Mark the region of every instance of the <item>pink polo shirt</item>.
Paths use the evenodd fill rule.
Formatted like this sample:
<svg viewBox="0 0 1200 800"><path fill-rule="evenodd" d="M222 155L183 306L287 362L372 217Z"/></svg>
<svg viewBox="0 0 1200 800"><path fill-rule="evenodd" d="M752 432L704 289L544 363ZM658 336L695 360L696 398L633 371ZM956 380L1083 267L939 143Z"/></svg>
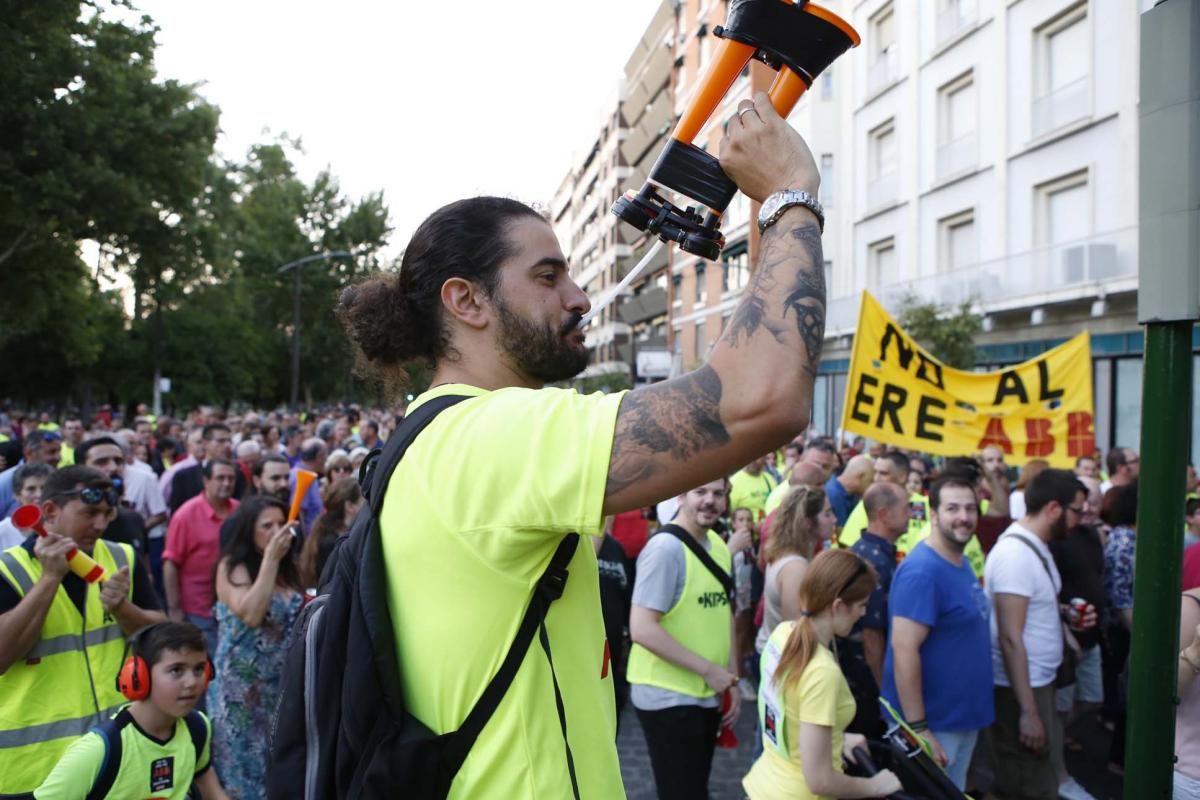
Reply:
<svg viewBox="0 0 1200 800"><path fill-rule="evenodd" d="M203 493L187 501L177 510L170 520L163 557L175 564L179 574L180 607L185 613L211 618L215 595L215 568L220 552L220 527L225 518L218 517ZM238 505L236 500L229 499L231 515Z"/></svg>

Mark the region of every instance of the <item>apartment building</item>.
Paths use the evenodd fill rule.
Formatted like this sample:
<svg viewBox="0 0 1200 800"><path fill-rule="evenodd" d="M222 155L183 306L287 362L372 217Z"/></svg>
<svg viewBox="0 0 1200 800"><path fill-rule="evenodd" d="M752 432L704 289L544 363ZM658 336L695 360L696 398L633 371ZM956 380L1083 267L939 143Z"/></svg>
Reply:
<svg viewBox="0 0 1200 800"><path fill-rule="evenodd" d="M1136 321L1137 257L1139 16L1153 0L940 0L912 4L901 0L859 0L848 12L864 43L836 63L833 92L844 96L839 131L853 156L839 160L834 185L835 206L828 219L825 242L837 244L830 272L826 355L814 398L814 425L833 432L840 421L851 337L856 323L860 292L865 288L896 312L906 296L944 304L968 302L983 319L980 368L992 368L1030 358L1087 328L1092 334L1097 445L1139 447L1142 386L1142 332ZM1200 425L1193 425L1192 456L1200 456ZM1200 375L1200 332L1195 363Z"/></svg>
<svg viewBox="0 0 1200 800"><path fill-rule="evenodd" d="M822 432L835 433L840 423L850 348L862 290L869 290L896 314L906 298L952 306L966 302L983 320L978 368L989 369L1031 358L1087 328L1092 334L1096 435L1098 447L1139 446L1142 387L1142 329L1136 324L1139 18L1154 0L833 0L821 3L853 23L863 42L838 60L803 97L788 119L807 139L822 172L821 199L826 207L825 270L830 299L825 352L814 395L813 425ZM727 243L718 264L670 248L647 277L632 288L612 316L590 332L598 366L628 367L640 382L701 363L731 316L757 254L756 206L738 194L721 222ZM717 42L711 30L726 18L725 0L663 0L626 66L625 89L614 119L625 122L616 157L627 178L616 191L640 187L676 117L687 107ZM755 62L743 73L694 143L716 152L723 128L741 99L769 86L773 72ZM583 276L612 282L636 262L650 242L608 214L612 254ZM1200 329L1196 335L1193 420L1200 420ZM1191 425L1193 460L1200 459L1200 424ZM573 170L572 187L588 186L583 168Z"/></svg>

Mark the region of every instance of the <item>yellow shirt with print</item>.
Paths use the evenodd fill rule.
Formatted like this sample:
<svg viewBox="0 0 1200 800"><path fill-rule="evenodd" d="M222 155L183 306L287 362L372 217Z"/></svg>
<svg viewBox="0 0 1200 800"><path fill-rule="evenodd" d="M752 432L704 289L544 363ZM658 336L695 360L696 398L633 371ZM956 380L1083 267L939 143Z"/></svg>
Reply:
<svg viewBox="0 0 1200 800"><path fill-rule="evenodd" d="M818 644L798 683L787 690L782 690L782 680L767 687L766 681L773 681L776 676L763 673L764 687L760 688L759 701L760 727L763 731L763 751L743 780L743 787L751 800L828 800L825 796L813 793L805 783L798 746L800 722L831 728L833 768L839 772L843 772L842 755L844 732L856 713L856 702L837 662L828 648ZM781 652L796 623L787 620L776 627L763 654L764 667L770 651ZM782 719L765 719L771 698L781 696ZM781 742L787 757L778 752L776 742ZM778 731L773 742L769 733L771 727Z"/></svg>
<svg viewBox="0 0 1200 800"><path fill-rule="evenodd" d="M765 507L769 496L779 483L765 470L756 475L752 475L743 470L734 474L730 479L731 488L729 496L728 509L730 516L738 508L747 508L752 512L756 520L761 520L765 515Z"/></svg>
<svg viewBox="0 0 1200 800"><path fill-rule="evenodd" d="M468 395L472 398L444 410L414 441L389 483L381 520L384 556L390 583L389 598L406 708L437 734L457 729L501 664L538 580L563 536L576 531L583 537L571 560L565 594L551 606L546 623L581 798L624 798L615 742L615 705L600 603L597 561L588 537L602 535L602 510L615 423L623 393L582 395L570 390L509 388L491 392L464 385L444 385L421 395L409 409L439 395ZM572 796L549 659L535 638L511 686L457 775L449 797L555 798Z"/></svg>

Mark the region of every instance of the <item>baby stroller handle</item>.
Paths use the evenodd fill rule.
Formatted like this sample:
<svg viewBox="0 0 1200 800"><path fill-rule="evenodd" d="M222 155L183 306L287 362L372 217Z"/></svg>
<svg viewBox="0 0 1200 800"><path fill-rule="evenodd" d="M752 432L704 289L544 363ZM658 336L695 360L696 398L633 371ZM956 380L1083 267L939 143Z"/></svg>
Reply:
<svg viewBox="0 0 1200 800"><path fill-rule="evenodd" d="M867 777L872 777L879 772L878 768L867 749L861 746L854 748L852 752L857 766ZM887 800L916 800L913 796L904 792L897 792L887 796Z"/></svg>

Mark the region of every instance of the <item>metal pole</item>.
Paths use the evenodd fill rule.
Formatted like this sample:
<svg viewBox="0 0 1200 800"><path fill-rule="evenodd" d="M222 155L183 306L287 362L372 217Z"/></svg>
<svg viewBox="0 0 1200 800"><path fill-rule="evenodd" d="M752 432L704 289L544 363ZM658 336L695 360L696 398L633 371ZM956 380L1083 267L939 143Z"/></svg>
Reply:
<svg viewBox="0 0 1200 800"><path fill-rule="evenodd" d="M1182 546L1194 321L1200 318L1200 211L1195 202L1200 176L1200 83L1193 79L1200 69L1200 0L1163 0L1141 15L1139 51L1138 154L1139 192L1138 321L1146 327L1143 378L1142 425L1131 660L1128 669L1129 688L1124 793L1126 800L1168 800L1172 796L1180 610Z"/></svg>
<svg viewBox="0 0 1200 800"><path fill-rule="evenodd" d="M292 349L291 393L290 404L293 410L298 409L300 360L300 331L301 309L301 272L300 268L294 268L293 320Z"/></svg>
<svg viewBox="0 0 1200 800"><path fill-rule="evenodd" d="M1146 327L1143 384L1143 413L1138 500L1134 616L1129 677L1127 747L1124 793L1126 800L1172 797L1177 656L1180 613L1181 561L1187 455L1188 406L1190 402L1192 322L1149 323Z"/></svg>

